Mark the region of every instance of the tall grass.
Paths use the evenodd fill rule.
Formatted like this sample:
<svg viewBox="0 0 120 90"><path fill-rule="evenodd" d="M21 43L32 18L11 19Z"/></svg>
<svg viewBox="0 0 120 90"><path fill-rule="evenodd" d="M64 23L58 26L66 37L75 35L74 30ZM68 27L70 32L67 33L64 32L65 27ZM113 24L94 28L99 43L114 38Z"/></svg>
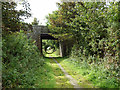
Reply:
<svg viewBox="0 0 120 90"><path fill-rule="evenodd" d="M109 64L107 61L108 61L108 58L105 58L101 59L102 61L101 63L99 58L98 60L100 61L94 61L98 59L97 58L90 56L92 57L87 58L87 59L83 57L74 57L74 58L72 57L68 59L68 63L69 61L73 66L74 64L75 68L79 68L79 72L90 81L97 87L102 88L120 88L119 74L115 68L114 63ZM92 62L89 61L93 60L92 61Z"/></svg>

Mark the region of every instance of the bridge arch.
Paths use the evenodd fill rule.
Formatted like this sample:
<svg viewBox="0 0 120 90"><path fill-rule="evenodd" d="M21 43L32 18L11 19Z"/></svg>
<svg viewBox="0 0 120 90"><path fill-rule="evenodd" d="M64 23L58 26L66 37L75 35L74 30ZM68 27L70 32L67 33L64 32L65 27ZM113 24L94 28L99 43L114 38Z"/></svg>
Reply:
<svg viewBox="0 0 120 90"><path fill-rule="evenodd" d="M58 38L53 37L50 33L49 28L48 30L47 26L39 25L35 25L33 26L32 27L32 33L29 34L29 36L31 36L36 42L36 44L41 53L42 54L43 54L42 49L42 41L43 39L52 40L58 40ZM63 46L60 40L59 43L60 55L62 58L63 54L63 47L61 46Z"/></svg>

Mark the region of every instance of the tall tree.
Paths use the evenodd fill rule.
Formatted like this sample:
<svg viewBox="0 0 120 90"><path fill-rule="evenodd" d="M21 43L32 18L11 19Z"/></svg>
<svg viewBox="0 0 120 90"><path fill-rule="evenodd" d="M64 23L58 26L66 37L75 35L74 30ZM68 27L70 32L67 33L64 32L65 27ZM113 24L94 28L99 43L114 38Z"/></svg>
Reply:
<svg viewBox="0 0 120 90"><path fill-rule="evenodd" d="M24 2L24 0L23 1L22 5L23 3L23 7L25 7L25 9L23 10L18 10L16 9L17 5L17 3L13 2L1 2L2 4L2 18L3 32L6 31L6 32L11 31L13 32L18 31L23 27L22 21L23 21L22 17L29 18L31 16L30 11L30 7L29 9L30 5L26 5L28 4L28 2Z"/></svg>
<svg viewBox="0 0 120 90"><path fill-rule="evenodd" d="M108 53L108 50L104 47L111 47L109 46L108 45L108 40L113 40L109 38L113 38L115 41L114 36L115 35L114 30L116 32L119 30L117 29L118 23L118 17L117 19L118 8L117 3L111 3L108 5L104 2L84 2L76 2L78 3L72 2L67 2L69 3L64 2L60 4L59 5L58 3L59 7L58 11L53 12L53 14L49 14L48 19L48 26L51 31L58 33L69 33L73 34L75 40L78 46L78 48L82 47L82 52L83 50L83 49L87 49L83 51L87 51L86 55L90 54L94 55L99 55L102 57L106 54L106 50ZM112 29L111 31L109 30ZM114 35L112 35L113 33Z"/></svg>

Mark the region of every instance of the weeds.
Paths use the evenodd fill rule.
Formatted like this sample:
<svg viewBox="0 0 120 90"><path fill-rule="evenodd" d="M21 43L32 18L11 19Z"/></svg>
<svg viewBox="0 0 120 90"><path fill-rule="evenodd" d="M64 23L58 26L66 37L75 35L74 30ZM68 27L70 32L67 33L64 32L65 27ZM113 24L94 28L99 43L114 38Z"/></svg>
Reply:
<svg viewBox="0 0 120 90"><path fill-rule="evenodd" d="M25 87L30 88L28 87L33 87L35 83L35 81L37 78L35 77L35 73L37 73L37 71L36 69L42 68L42 67L44 63L44 60L41 56L40 58L40 53L39 53L37 48L34 43L36 43L31 40L32 39L27 39L27 38L22 31L18 33L14 33L10 35L4 37L3 40L3 56L2 60L3 64L2 71L3 88L21 88Z"/></svg>
<svg viewBox="0 0 120 90"><path fill-rule="evenodd" d="M89 59L92 59L92 57L88 59L88 61L81 61L80 58L69 58L67 61L73 65L74 65L74 68L79 68L80 70L78 71L81 75L85 77L97 87L102 88L119 88L120 86L119 80L117 75L119 74L116 72L116 70L107 69L106 66L106 60L102 59L105 61L103 63L95 62L97 63L93 62L89 64Z"/></svg>

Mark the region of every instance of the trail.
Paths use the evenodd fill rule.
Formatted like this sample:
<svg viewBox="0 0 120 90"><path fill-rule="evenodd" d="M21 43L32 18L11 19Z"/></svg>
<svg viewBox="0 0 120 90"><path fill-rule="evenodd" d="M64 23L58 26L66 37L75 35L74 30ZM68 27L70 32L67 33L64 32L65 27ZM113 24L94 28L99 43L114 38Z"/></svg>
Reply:
<svg viewBox="0 0 120 90"><path fill-rule="evenodd" d="M66 77L64 73L58 65L53 59L52 57L49 61L50 63L51 68L52 67L53 74L56 84L54 87L55 88L74 88L74 86L70 83L68 78Z"/></svg>
<svg viewBox="0 0 120 90"><path fill-rule="evenodd" d="M79 69L74 69L77 67L75 67L70 63L66 60L68 59L60 58L48 57L50 58L49 62L50 60L50 65L53 69L54 75L55 80L56 78L56 88L74 88L74 90L78 89L87 88L94 88L94 87L91 82L86 79L86 77L82 76L81 73L78 72Z"/></svg>
<svg viewBox="0 0 120 90"><path fill-rule="evenodd" d="M65 75L69 80L70 83L72 83L70 84L74 86L74 88L83 88L79 86L77 82L77 80L76 80L64 70L64 68L54 59L53 59L61 69L63 71Z"/></svg>

